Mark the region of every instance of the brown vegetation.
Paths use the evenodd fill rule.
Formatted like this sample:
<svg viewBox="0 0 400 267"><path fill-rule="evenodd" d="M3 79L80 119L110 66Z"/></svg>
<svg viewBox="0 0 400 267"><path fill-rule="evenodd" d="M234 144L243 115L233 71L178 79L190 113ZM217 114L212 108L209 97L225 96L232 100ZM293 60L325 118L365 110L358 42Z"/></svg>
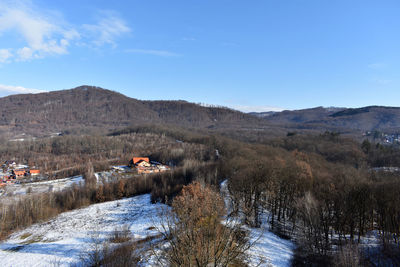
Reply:
<svg viewBox="0 0 400 267"><path fill-rule="evenodd" d="M178 192L179 189L171 190L175 188L181 188L183 184L176 184L185 180L189 182L197 176L193 172L190 177L184 176L182 168L169 173L168 179L161 175L155 175L141 176L123 179L113 182L105 183L99 186L85 185L80 186L76 185L61 192L47 193L32 196L28 196L10 204L0 204L0 221L1 237L3 238L9 235L12 231L26 227L34 223L45 221L62 212L79 208L89 205L89 204L115 200L124 197L129 197L146 193L151 193L153 189L159 187L158 183L162 183L164 187L159 188L158 194L163 194L163 198ZM182 178L175 180L175 175ZM153 196L155 200L159 196Z"/></svg>
<svg viewBox="0 0 400 267"><path fill-rule="evenodd" d="M184 159L201 161L214 158L213 151L200 144L180 143L164 135L145 133L131 133L126 135L110 136L63 136L52 138L46 138L33 141L15 142L8 142L0 146L0 161L12 159L18 162L38 167L51 178L62 178L82 174L87 168L87 164L90 160L95 172L106 170L113 164L127 164L134 154L149 155L153 160L168 163L174 166L178 166L182 165Z"/></svg>
<svg viewBox="0 0 400 267"><path fill-rule="evenodd" d="M268 142L261 136L262 143L251 143L234 140L224 137L170 127L132 127L105 137L61 137L33 143L20 143L8 148L0 148L0 154L7 158L14 152L21 163L25 159L32 160L43 151L48 154L48 159L37 157L34 163L39 166L39 160L51 162L50 155L66 166L81 163L81 170L86 172L87 182L93 175L93 171L97 171L100 160L116 158L129 160L132 151L139 151L159 161L176 165L174 172L156 174L118 181L97 186L90 185L74 188L61 192L32 197L10 206L1 207L0 226L4 234L38 221L45 220L61 212L94 203L151 192L153 201L164 201L167 195L171 201L184 186L194 181L214 185L227 178L233 208L232 215L241 215L247 225L258 227L262 224L262 215L269 211L272 230L284 237L293 239L299 247L294 261L305 265L320 264L331 265L337 254L344 260L338 264L357 264L364 261L359 257L367 257L354 248L353 244L359 243L367 231L376 230L381 235L385 255L397 255L400 232L400 176L395 173L377 173L370 170L372 166L397 165L399 150L372 144L361 144L330 131L315 136L295 134ZM173 230L167 238L186 257L173 259L172 249L165 255L177 265L219 261L214 255L226 255L218 247L203 245L211 240L225 242L227 233L239 238L241 232L230 233L219 223L224 211L218 206L209 206L218 216L207 213L208 201L202 202L203 187L196 183L192 189L185 189L181 197L176 197L172 205L175 212L169 217L169 224ZM198 248L179 233L188 233L203 246ZM191 221L179 210L198 213L192 215L197 221ZM217 253L206 256L201 247ZM389 256L393 265L398 264L397 256ZM208 197L219 203L215 196ZM189 209L201 205L202 209ZM240 139L247 137L245 131ZM202 231L191 232L195 228ZM205 236L203 230L211 234ZM186 246L192 246L189 252Z"/></svg>
<svg viewBox="0 0 400 267"><path fill-rule="evenodd" d="M223 218L226 213L223 200L220 195L209 187L196 182L183 188L180 194L172 201L172 211L165 210L161 217L163 218L160 231L169 246L161 252L161 257L155 253L161 265L166 264L170 266L196 266L200 267L213 266L242 266L245 259L245 252L250 246L245 233L240 224L222 223Z"/></svg>
<svg viewBox="0 0 400 267"><path fill-rule="evenodd" d="M256 227L260 226L260 217L264 211L269 210L271 227L281 236L293 238L302 249L297 251L303 255L310 255L321 264L318 259L327 259L335 252L333 245L338 246L339 250L349 243L359 243L361 239L368 231L377 230L382 238L383 248L388 244L399 244L400 226L400 176L395 173L376 173L369 170L368 156L361 150L361 145L330 133L312 137L292 136L273 142L273 146L261 145L243 145L237 148L235 156L228 163L232 172L228 181L228 186L235 212L240 212L248 225ZM307 265L313 264L312 261L302 262Z"/></svg>

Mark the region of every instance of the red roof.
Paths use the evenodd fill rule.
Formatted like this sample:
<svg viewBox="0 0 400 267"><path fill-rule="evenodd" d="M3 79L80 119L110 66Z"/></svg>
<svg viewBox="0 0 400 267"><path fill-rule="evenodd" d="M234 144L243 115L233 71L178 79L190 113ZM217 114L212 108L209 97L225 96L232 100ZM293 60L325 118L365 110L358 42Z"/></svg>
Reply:
<svg viewBox="0 0 400 267"><path fill-rule="evenodd" d="M150 162L148 157L133 157L133 164L136 164L142 161L145 161L149 163Z"/></svg>

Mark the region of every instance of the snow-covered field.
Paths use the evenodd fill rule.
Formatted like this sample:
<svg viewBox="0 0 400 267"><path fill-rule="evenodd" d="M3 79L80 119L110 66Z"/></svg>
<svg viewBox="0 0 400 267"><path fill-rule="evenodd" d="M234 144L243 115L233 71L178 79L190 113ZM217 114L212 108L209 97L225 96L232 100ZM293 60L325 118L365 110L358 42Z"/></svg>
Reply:
<svg viewBox="0 0 400 267"><path fill-rule="evenodd" d="M28 192L32 194L38 193L42 193L52 191L60 191L64 189L69 187L74 184L78 184L83 181L82 176L75 176L71 177L62 179L53 180L38 182L22 184L11 184L6 187L3 195L24 195Z"/></svg>
<svg viewBox="0 0 400 267"><path fill-rule="evenodd" d="M80 266L81 258L93 248L94 239L105 241L115 229L128 226L134 238L139 239L157 235L153 227L160 221L159 212L166 205L160 204L150 204L150 194L147 194L121 200L92 205L85 208L63 213L50 221L34 225L24 230L15 233L8 239L0 244L0 266ZM248 251L251 261L250 266L289 266L293 254L294 244L287 240L282 239L267 230L268 224L264 230L250 228L252 241L255 245ZM65 179L57 182L57 187L64 188L80 181L81 177ZM37 183L38 189L41 185L48 188L52 181Z"/></svg>
<svg viewBox="0 0 400 267"><path fill-rule="evenodd" d="M21 184L11 184L7 185L2 193L0 193L1 201L6 201L4 197L20 196L28 194L31 194L60 191L73 185L74 184L84 183L83 177L80 175L77 176L59 179L37 182ZM129 173L130 168L124 165L122 166L113 166L119 170L112 169L112 170L95 173L98 182L115 180L119 178L132 178L131 173ZM18 168L26 168L29 166L23 165L19 165ZM125 171L129 175L122 175Z"/></svg>
<svg viewBox="0 0 400 267"><path fill-rule="evenodd" d="M127 225L135 238L141 239L158 233L150 228L157 220L157 216L162 204L151 204L149 194L139 196L115 201L92 205L88 207L61 214L54 219L44 223L34 225L26 229L13 234L10 238L0 244L0 266L62 266L79 265L81 256L92 248L93 240L100 240L108 238L114 229Z"/></svg>

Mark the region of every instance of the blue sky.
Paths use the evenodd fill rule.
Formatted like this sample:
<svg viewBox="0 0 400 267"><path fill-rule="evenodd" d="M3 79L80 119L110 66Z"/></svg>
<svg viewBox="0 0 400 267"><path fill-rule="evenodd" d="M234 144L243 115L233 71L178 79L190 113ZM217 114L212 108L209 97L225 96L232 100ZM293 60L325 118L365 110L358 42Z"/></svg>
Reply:
<svg viewBox="0 0 400 267"><path fill-rule="evenodd" d="M254 0L250 1L206 0L199 1L189 0L146 0L134 1L72 0L66 1L52 0L12 1L0 0L0 96L18 93L67 89L85 84L94 85L120 92L130 97L141 99L182 99L194 102L227 106L246 111L259 111L275 109L298 109L319 106L357 107L369 105L382 105L399 106L400 92L400 1L340 0Z"/></svg>

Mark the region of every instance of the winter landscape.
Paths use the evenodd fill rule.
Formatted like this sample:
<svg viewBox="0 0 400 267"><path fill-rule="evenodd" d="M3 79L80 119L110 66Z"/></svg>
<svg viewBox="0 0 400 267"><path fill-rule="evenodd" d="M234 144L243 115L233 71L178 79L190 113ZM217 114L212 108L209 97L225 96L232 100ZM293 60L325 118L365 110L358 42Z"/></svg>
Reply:
<svg viewBox="0 0 400 267"><path fill-rule="evenodd" d="M0 266L153 267L159 266L182 267L359 267L400 266L400 81L398 75L400 68L400 2L395 0L331 1L309 0L250 1L209 0L197 1L177 0L61 1L39 0L0 0Z"/></svg>

